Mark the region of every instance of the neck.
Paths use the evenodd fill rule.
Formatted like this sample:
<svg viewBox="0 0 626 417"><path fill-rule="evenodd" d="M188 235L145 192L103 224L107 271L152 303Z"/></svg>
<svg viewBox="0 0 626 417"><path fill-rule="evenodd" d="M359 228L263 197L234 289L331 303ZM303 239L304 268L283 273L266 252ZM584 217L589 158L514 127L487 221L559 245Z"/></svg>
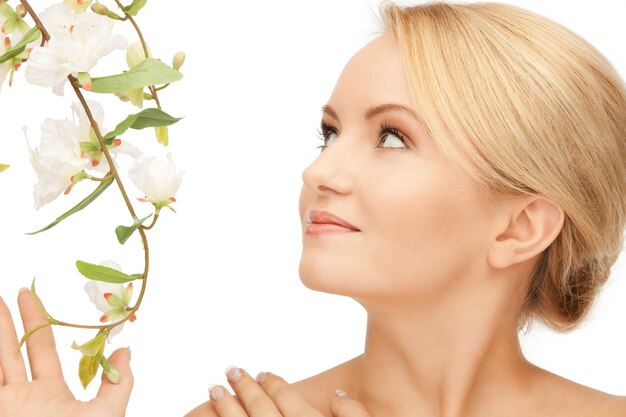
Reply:
<svg viewBox="0 0 626 417"><path fill-rule="evenodd" d="M502 398L506 393L519 392L531 368L522 355L517 334L517 319L520 305L498 296L496 292L477 294L469 300L466 291L459 291L464 297L448 295L446 300L437 300L436 305L409 303L404 305L396 299L392 305L364 305L368 311L367 339L364 354L356 360L359 377L353 389L364 402L372 416L409 416L422 415L448 417L487 415L494 398ZM481 400L490 397L490 402Z"/></svg>

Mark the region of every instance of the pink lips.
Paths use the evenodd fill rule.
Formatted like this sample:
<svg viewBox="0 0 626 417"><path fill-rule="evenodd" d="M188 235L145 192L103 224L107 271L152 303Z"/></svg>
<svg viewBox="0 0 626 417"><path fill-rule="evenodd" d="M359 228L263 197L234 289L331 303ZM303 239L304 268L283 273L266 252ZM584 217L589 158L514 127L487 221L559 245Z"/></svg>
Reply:
<svg viewBox="0 0 626 417"><path fill-rule="evenodd" d="M317 235L331 233L347 233L360 231L359 229L340 218L330 213L323 211L318 211L314 210L309 212L306 220L306 224L304 228L304 233L312 235Z"/></svg>

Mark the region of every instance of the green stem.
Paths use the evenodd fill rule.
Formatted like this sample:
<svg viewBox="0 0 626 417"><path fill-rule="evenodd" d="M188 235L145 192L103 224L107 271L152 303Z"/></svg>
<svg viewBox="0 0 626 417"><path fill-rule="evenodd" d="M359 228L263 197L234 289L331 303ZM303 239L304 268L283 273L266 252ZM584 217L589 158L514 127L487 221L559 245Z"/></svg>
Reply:
<svg viewBox="0 0 626 417"><path fill-rule="evenodd" d="M105 141L80 89L81 88L76 78L70 74L68 78L90 122L101 148L110 168L110 172L107 176L112 175L118 186L129 212L134 219L137 218L136 214L124 187L109 151L105 144ZM109 330L129 320L139 309L145 293L149 267L149 251L147 239L144 230L139 230L144 248L144 259L145 263L141 289L137 301L127 316L113 323L106 325L86 325L70 323L57 320L51 320L50 323L40 328L54 324L60 326L87 329L98 329L100 333L105 330ZM49 40L50 36L41 21L31 7L27 0L19 0L23 5L41 32L44 39ZM133 19L126 13L133 24L138 31L140 31ZM139 32L145 50L147 51L143 38ZM115 1L123 8L118 0ZM37 327L33 332L39 330Z"/></svg>
<svg viewBox="0 0 626 417"><path fill-rule="evenodd" d="M154 216L153 219L152 223L148 226L142 226L144 225L139 226L140 229L145 230L149 230L153 228L156 223L159 216L159 211L157 211Z"/></svg>
<svg viewBox="0 0 626 417"><path fill-rule="evenodd" d="M149 54L147 44L139 27L133 17L133 16L128 13L127 12L122 4L119 0L115 0L116 3L125 15L125 19L129 20L135 29L141 42L145 57L149 57ZM157 105L157 109L161 109L160 101L159 100L156 89L154 85L148 87Z"/></svg>

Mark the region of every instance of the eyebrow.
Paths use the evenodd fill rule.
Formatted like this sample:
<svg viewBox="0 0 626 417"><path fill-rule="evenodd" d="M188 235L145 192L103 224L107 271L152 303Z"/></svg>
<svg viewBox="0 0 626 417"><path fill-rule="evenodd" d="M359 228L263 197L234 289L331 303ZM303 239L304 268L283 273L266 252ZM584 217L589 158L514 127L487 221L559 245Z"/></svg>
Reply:
<svg viewBox="0 0 626 417"><path fill-rule="evenodd" d="M364 118L368 120L380 114L388 112L396 111L400 111L405 113L409 115L413 118L419 121L417 114L410 108L402 105L390 103L391 104L384 104L377 106L371 108L366 111ZM324 105L322 108L322 112L338 120L339 120L338 116L336 112L332 107L328 105Z"/></svg>

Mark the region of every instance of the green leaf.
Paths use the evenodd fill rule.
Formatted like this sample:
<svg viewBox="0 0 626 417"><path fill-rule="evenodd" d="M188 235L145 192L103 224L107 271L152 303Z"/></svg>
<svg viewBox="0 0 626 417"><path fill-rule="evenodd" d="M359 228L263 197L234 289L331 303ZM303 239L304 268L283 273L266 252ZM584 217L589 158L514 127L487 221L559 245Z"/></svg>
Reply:
<svg viewBox="0 0 626 417"><path fill-rule="evenodd" d="M134 16L136 16L140 9L144 7L147 1L148 0L134 0L130 5L125 7L124 10L128 13Z"/></svg>
<svg viewBox="0 0 626 417"><path fill-rule="evenodd" d="M84 389L86 389L89 384L95 377L97 373L100 363L101 359L103 355L97 356L83 356L79 363L79 378Z"/></svg>
<svg viewBox="0 0 626 417"><path fill-rule="evenodd" d="M25 49L27 44L36 40L41 36L41 33L37 27L33 27L32 29L27 32L21 40L8 51L4 54L0 56L0 64L5 62L21 54Z"/></svg>
<svg viewBox="0 0 626 417"><path fill-rule="evenodd" d="M91 203L100 195L111 185L114 180L110 179L111 180L102 181L94 191L88 196L71 209L59 217L53 222L47 226L41 229L34 232L26 233L29 235L33 235L47 230L55 226L63 220L88 206Z"/></svg>
<svg viewBox="0 0 626 417"><path fill-rule="evenodd" d="M141 88L153 85L165 84L180 80L183 75L178 71L165 64L160 61L153 58L145 58L141 63L124 73L105 77L100 77L92 78L92 92L99 93L119 93L137 88Z"/></svg>
<svg viewBox="0 0 626 417"><path fill-rule="evenodd" d="M9 168L10 166L11 165L4 164L0 164L0 172L2 172Z"/></svg>
<svg viewBox="0 0 626 417"><path fill-rule="evenodd" d="M142 274L137 274L129 275L109 267L93 264L78 260L76 266L79 272L86 277L92 280L113 283L124 283L144 278Z"/></svg>
<svg viewBox="0 0 626 417"><path fill-rule="evenodd" d="M95 338L87 342L80 346L73 342L71 347L74 349L79 350L83 355L88 356L95 356L103 353L104 347L105 342L108 336L108 331L104 331L97 334Z"/></svg>
<svg viewBox="0 0 626 417"><path fill-rule="evenodd" d="M36 278L34 278L31 284L31 293L39 309L51 322L51 324L55 324L56 320L54 320L50 314L47 311L43 305L43 304L36 291L35 284Z"/></svg>
<svg viewBox="0 0 626 417"><path fill-rule="evenodd" d="M152 214L136 221L129 227L121 225L116 228L115 231L117 237L120 244L124 244L128 239L141 224L146 220L152 216Z"/></svg>
<svg viewBox="0 0 626 417"><path fill-rule="evenodd" d="M148 108L138 113L128 116L125 120L118 124L114 130L105 135L105 139L111 139L121 135L130 128L135 129L141 129L149 127L154 127L165 126L173 124L182 119L180 118L173 117L158 109L154 108Z"/></svg>
<svg viewBox="0 0 626 417"><path fill-rule="evenodd" d="M94 378L97 372L103 357L105 342L108 335L107 330L98 334L95 338L80 346L79 346L74 342L71 347L78 350L84 354L79 363L79 378L84 389L86 389L89 384Z"/></svg>

